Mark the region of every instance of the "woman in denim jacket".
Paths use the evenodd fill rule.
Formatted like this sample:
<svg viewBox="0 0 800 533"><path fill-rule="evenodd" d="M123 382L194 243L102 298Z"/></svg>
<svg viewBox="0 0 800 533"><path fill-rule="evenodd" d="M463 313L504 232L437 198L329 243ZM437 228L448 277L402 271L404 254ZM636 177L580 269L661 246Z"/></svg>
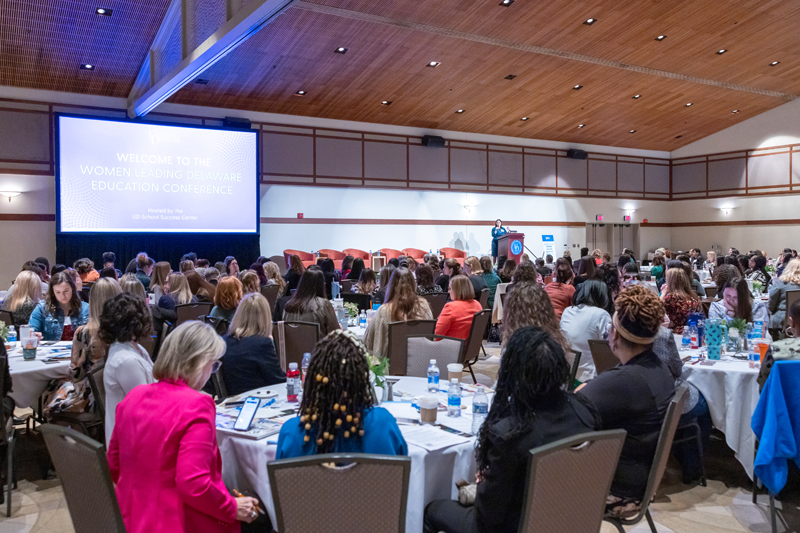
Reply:
<svg viewBox="0 0 800 533"><path fill-rule="evenodd" d="M45 300L40 302L32 312L29 323L35 331L41 333L43 341L71 341L77 328L87 323L89 314L89 304L80 300L72 275L68 271L64 271L52 276Z"/></svg>

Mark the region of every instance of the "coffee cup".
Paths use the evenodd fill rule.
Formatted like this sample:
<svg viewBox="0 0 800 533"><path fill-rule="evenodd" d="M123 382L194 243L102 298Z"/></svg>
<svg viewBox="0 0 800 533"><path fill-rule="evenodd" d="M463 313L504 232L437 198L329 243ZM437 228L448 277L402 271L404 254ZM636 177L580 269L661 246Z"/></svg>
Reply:
<svg viewBox="0 0 800 533"><path fill-rule="evenodd" d="M424 396L419 399L421 421L424 424L434 424L436 421L439 401L437 397L433 396Z"/></svg>
<svg viewBox="0 0 800 533"><path fill-rule="evenodd" d="M33 330L34 332L33 326L29 325L21 325L19 328L19 338L22 339L28 338L33 336Z"/></svg>
<svg viewBox="0 0 800 533"><path fill-rule="evenodd" d="M448 381L454 378L458 379L459 383L461 381L463 374L463 365L459 363L447 364L448 376Z"/></svg>
<svg viewBox="0 0 800 533"><path fill-rule="evenodd" d="M24 360L32 360L36 358L37 349L39 338L34 336L30 337L21 339L22 351Z"/></svg>

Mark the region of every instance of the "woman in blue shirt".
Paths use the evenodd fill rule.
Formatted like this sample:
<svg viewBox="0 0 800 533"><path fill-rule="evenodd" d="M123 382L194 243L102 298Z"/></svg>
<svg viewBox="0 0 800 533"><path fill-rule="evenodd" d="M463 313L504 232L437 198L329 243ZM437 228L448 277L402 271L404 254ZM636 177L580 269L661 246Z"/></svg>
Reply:
<svg viewBox="0 0 800 533"><path fill-rule="evenodd" d="M493 239L492 242L492 258L493 262L497 262L498 250L498 242L500 237L508 233L508 230L502 226L502 221L499 219L497 219L491 233Z"/></svg>
<svg viewBox="0 0 800 533"><path fill-rule="evenodd" d="M307 374L299 416L287 421L280 431L277 449L277 459L328 453L364 453L390 455L408 455L408 448L394 418L387 410L376 406L377 402L369 380L368 353L363 343L350 331L334 330L316 345Z"/></svg>
<svg viewBox="0 0 800 533"><path fill-rule="evenodd" d="M70 271L64 271L58 273L51 278L45 301L40 301L31 314L29 323L35 331L42 334L42 339L46 341L71 341L77 328L86 324L89 316L89 304L80 300L73 277Z"/></svg>

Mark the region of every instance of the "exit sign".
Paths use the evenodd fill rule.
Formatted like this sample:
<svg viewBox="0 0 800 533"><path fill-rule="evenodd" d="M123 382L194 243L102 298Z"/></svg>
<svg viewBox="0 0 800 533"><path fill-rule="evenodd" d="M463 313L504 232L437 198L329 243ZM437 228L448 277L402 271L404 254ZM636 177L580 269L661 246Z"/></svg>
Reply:
<svg viewBox="0 0 800 533"><path fill-rule="evenodd" d="M603 215L596 215L596 221L601 222L603 221Z"/></svg>

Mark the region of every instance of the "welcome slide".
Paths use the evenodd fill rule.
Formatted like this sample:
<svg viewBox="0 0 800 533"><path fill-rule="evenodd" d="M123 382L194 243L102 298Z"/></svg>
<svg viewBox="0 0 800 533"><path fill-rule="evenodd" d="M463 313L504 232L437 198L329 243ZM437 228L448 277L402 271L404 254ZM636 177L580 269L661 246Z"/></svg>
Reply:
<svg viewBox="0 0 800 533"><path fill-rule="evenodd" d="M258 227L257 132L248 130L236 131L64 116L58 116L58 205L61 232L128 232L257 233Z"/></svg>

